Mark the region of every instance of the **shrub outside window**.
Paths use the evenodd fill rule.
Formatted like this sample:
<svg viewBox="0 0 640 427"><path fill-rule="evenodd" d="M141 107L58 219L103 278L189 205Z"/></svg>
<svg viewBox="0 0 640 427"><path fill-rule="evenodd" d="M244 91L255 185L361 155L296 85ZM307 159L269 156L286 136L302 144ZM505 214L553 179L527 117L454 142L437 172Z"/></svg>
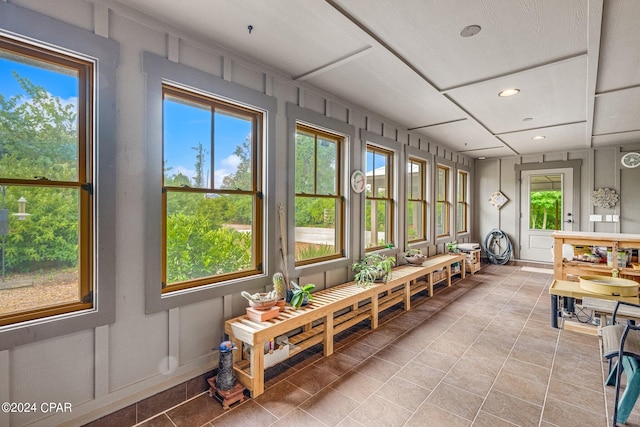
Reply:
<svg viewBox="0 0 640 427"><path fill-rule="evenodd" d="M0 164L0 233L1 239L0 326L60 314L93 308L93 145L93 105L94 63L7 38L0 37Z"/></svg>
<svg viewBox="0 0 640 427"><path fill-rule="evenodd" d="M344 138L333 134L298 124L296 128L295 165L295 255L296 265L304 265L343 257L344 237L343 229L344 217L344 208L341 179L341 152Z"/></svg>
<svg viewBox="0 0 640 427"><path fill-rule="evenodd" d="M367 144L366 163L366 189L365 212L365 244L366 252L384 248L393 245L393 215L394 211L392 190L393 152Z"/></svg>
<svg viewBox="0 0 640 427"><path fill-rule="evenodd" d="M263 203L260 174L261 133L262 113L215 99L211 97L164 84L163 89L163 159L164 163L163 184L163 293L258 274L262 271L262 229Z"/></svg>
<svg viewBox="0 0 640 427"><path fill-rule="evenodd" d="M427 210L426 187L426 179L427 163L426 161L413 158L409 158L407 165L407 234L409 242L423 241L427 239Z"/></svg>
<svg viewBox="0 0 640 427"><path fill-rule="evenodd" d="M456 218L457 224L457 233L464 233L468 231L468 173L463 171L458 171L457 190L457 214Z"/></svg>
<svg viewBox="0 0 640 427"><path fill-rule="evenodd" d="M436 215L436 233L437 237L445 237L450 235L450 204L449 197L450 175L450 169L442 165L437 165L437 180Z"/></svg>

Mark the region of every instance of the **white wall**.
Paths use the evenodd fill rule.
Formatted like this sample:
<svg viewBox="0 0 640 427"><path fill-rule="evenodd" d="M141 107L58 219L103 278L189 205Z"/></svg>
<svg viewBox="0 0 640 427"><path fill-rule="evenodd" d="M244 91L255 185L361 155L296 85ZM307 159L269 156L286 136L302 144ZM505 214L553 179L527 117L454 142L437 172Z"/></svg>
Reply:
<svg viewBox="0 0 640 427"><path fill-rule="evenodd" d="M199 40L110 1L59 0L47 2L39 0L15 0L9 2L112 39L121 45L116 87L117 156L114 174L116 181L116 222L115 323L11 348L0 352L0 400L18 402L71 402L74 412L58 414L0 414L0 425L78 425L100 417L215 368L218 356L210 349L219 343L223 333L223 320L243 312L247 302L233 295L210 299L152 314L145 314L145 212L150 207L146 205L145 182L147 175L145 156L145 78L142 72L142 52L150 52L249 88L277 99L276 139L266 143L277 152L274 168L284 170L288 150L286 104L291 103L353 125L359 134L360 128L423 150L428 154L466 166L474 183L473 166L469 159L433 145L393 123L346 102ZM308 278L321 288L343 282L351 276L348 267L311 273ZM268 190L276 205L287 201L286 189L289 176L278 172ZM508 160L482 163L482 179L495 183L497 171L503 170L503 179L508 179ZM482 201L487 198L484 192L493 186L488 184L476 187ZM436 247L433 241L427 248L431 254L442 250L442 242ZM275 212L270 212L270 226L278 228ZM354 233L352 245L359 248L360 233ZM484 231L491 220L480 220L480 232ZM356 138L354 150L362 150L364 144ZM274 255L278 252L272 247L269 254Z"/></svg>

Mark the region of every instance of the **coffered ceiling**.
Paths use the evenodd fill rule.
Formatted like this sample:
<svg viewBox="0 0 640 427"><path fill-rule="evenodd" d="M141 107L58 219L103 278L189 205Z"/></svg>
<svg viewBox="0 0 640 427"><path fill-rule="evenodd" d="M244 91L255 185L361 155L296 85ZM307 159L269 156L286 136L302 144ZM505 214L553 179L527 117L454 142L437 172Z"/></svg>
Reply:
<svg viewBox="0 0 640 427"><path fill-rule="evenodd" d="M636 0L192 0L116 0L125 5L236 54L265 65L391 120L442 146L475 158L517 155L570 150L638 142L640 138L640 2ZM481 31L470 37L462 37L464 27L479 26ZM521 91L513 97L498 97L499 92L510 87Z"/></svg>

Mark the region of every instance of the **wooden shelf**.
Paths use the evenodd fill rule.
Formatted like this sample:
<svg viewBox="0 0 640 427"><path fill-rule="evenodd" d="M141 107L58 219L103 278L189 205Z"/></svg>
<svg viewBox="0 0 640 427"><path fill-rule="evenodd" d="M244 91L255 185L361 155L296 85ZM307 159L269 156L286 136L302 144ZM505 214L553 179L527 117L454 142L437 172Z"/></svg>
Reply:
<svg viewBox="0 0 640 427"><path fill-rule="evenodd" d="M633 280L640 281L640 270L635 270L628 267L619 267L617 256L612 257L612 266L601 263L595 263L572 260L563 260L563 244L570 244L574 246L584 246L607 247L615 254L620 250L631 249L640 249L640 235L636 234L608 233L574 232L555 231L552 235L554 239L554 278L560 280L568 280L583 275L597 275L612 276L612 270L617 268L619 277L628 278Z"/></svg>
<svg viewBox="0 0 640 427"><path fill-rule="evenodd" d="M253 321L244 316L236 317L225 322L225 331L238 348L248 347L248 360L243 360L244 351L234 353L234 369L240 382L249 389L253 397L257 397L264 392L264 343L286 333L290 344L295 345L295 350L289 352L288 358L315 345L323 343L325 357L333 353L334 336L363 321L370 320L372 329L377 328L380 313L399 304L404 304L404 310L410 310L411 296L424 290L428 290L428 297L433 296L433 283L444 282L446 286L451 286L451 268L453 264L462 263L462 271L458 273L464 278L465 254L446 254L429 258L420 266L401 266L393 269L386 283L375 283L368 287L360 287L353 281L313 293L313 299L308 305L296 310L289 306L275 318L260 322Z"/></svg>

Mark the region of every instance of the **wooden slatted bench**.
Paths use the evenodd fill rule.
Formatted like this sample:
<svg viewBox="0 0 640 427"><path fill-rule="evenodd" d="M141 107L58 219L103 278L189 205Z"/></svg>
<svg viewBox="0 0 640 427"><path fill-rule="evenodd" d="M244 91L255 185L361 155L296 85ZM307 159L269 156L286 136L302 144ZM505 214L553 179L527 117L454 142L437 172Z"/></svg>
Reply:
<svg viewBox="0 0 640 427"><path fill-rule="evenodd" d="M249 345L248 360L243 360L243 350L234 353L234 370L239 382L251 392L252 397L256 397L264 393L264 371L265 367L264 352L265 343L279 336L301 329L300 333L289 337L289 342L295 345L295 350L289 353L289 357L322 342L325 356L332 355L335 335L364 320L370 320L372 329L377 328L379 313L399 303L403 303L405 311L410 309L410 297L422 291L428 290L428 297L433 296L433 286L438 282L446 280L447 286L451 286L452 264L461 263L461 277L465 278L465 254L445 254L429 258L420 266L405 265L393 269L386 283L376 283L366 287L360 287L353 281L313 293L313 299L311 303L297 310L289 306L275 318L262 322L255 322L243 316L230 319L225 322L225 332L238 348L242 349L242 343ZM446 269L443 277L434 277L441 269Z"/></svg>

